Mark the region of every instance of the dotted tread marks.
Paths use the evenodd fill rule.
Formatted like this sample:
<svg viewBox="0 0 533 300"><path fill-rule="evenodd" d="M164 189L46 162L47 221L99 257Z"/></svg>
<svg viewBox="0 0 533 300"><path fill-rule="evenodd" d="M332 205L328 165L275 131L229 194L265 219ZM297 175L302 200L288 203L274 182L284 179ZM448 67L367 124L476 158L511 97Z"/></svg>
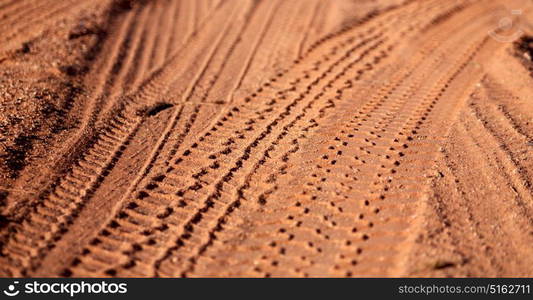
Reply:
<svg viewBox="0 0 533 300"><path fill-rule="evenodd" d="M406 1L375 12L313 42L311 32L302 32L294 45L272 40L285 30L284 26L298 27L316 23L312 18L290 17L303 3L277 1L249 2L238 8L227 2L176 1L150 2L129 7L112 24L104 47L109 52L94 61L104 72L87 75L92 89L79 134L71 142L87 137L91 142L78 148L74 165L57 174L57 179L28 207L21 224L9 225L2 233L2 275L19 275L171 277L210 276L396 276L405 273L405 259L419 227L421 202L427 193L427 176L438 147L482 72L471 63L501 46L485 37L492 20L489 14L499 6L488 1ZM484 107L469 105L476 118L486 124L499 124L504 133L488 125L483 126L497 144L509 135L520 144L530 138L504 110ZM509 144L499 155L522 204L531 192L529 168L523 165L515 143ZM258 83L253 79L258 73L271 75ZM268 59L259 57L270 47L275 50ZM527 218L531 209L524 203L521 211ZM183 33L172 23L176 16L181 26ZM99 216L90 224L91 212ZM53 266L53 274L47 274L47 266ZM78 241L75 233L85 232ZM129 170L128 161L137 164Z"/></svg>

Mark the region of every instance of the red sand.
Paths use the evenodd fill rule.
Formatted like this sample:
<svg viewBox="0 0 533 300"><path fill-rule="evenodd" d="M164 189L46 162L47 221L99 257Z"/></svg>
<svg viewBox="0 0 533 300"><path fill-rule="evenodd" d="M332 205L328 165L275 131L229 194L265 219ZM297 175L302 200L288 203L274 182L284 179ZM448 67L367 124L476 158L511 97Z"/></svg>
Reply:
<svg viewBox="0 0 533 300"><path fill-rule="evenodd" d="M90 0L0 0L0 198L0 276L270 277L407 276L533 276L533 125L531 39L533 8L529 0L322 1L318 0L219 1L211 0L94 1Z"/></svg>

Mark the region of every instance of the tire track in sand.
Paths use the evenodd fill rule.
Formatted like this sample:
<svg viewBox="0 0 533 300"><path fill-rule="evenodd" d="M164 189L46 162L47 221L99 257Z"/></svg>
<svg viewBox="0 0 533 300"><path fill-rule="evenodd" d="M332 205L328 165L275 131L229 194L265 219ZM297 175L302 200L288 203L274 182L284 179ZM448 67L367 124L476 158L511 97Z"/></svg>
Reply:
<svg viewBox="0 0 533 300"><path fill-rule="evenodd" d="M139 127L143 121L144 118L139 117L138 112L140 107L150 107L150 102L155 104L159 94L154 92L160 92L170 87L180 74L175 74L175 69L183 69L183 74L192 74L187 71L195 69L196 61L199 59L192 59L185 57L181 55L175 55L166 67L155 75L150 82L142 86L139 92L129 98L130 105L125 107L129 117L137 120L137 126L136 130L130 133L135 136L135 132ZM213 24L208 24L208 32L214 36L218 36L218 41L223 35L223 31L222 34L219 30L222 21L220 19L219 22L213 22ZM216 47L211 43L212 39L208 39L208 41L197 40L191 47L199 48L199 46L205 47L207 49L215 49ZM192 62L192 65L185 67L178 65L184 62ZM184 55L196 55L194 51L184 51ZM176 121L177 117L174 115L169 119ZM219 13L221 14L227 13L228 8ZM126 151L125 147L119 153ZM153 151L158 151L157 147ZM205 57L209 58L209 54ZM203 50L198 53L203 53ZM85 200L88 201L89 197ZM67 232L62 232L63 234Z"/></svg>
<svg viewBox="0 0 533 300"><path fill-rule="evenodd" d="M116 225L115 224L115 226L116 226Z"/></svg>
<svg viewBox="0 0 533 300"><path fill-rule="evenodd" d="M282 265L280 260L282 260L284 255L289 251L289 248L285 248L279 245L280 244L273 243L272 247L273 247L271 251L269 251L265 249L265 254L270 253L272 253L272 255L276 256L280 259L278 260L272 261L272 263L269 268L275 270L280 267L276 267ZM280 238L285 235L289 235L289 240L291 240L291 236L287 231L287 229L282 227L277 230L265 224L265 226L257 225L262 228L264 228L257 233L255 234L260 235L263 231L266 235L266 232L270 232L270 237L272 232L280 232L279 234ZM277 220L281 219L281 215L287 210L281 210L280 213L273 214L276 212L270 211L266 212L262 212L262 216L266 214L268 216L272 215L272 218ZM299 201L296 203L301 203L302 207L300 208L304 211L303 215L309 214L309 211L313 211L317 209L312 206L303 207L303 201ZM241 266L245 265L249 269L251 265L249 261L247 262L249 263L241 262L241 264L237 263L233 264L234 263L230 264L238 269L242 268L236 266ZM315 244L311 245L311 249L315 248L318 253L324 252L326 248L321 248ZM331 239L331 235L324 233L324 229L320 229L322 230L317 234L319 235L321 239L324 239L324 236L329 236ZM287 195L284 195L276 201L273 201L277 203L282 202L283 202L283 199L286 199L291 197ZM355 235L361 235L361 239L365 239L366 236L367 245L369 243L368 240L369 235L365 234L358 233ZM220 269L216 269L213 265L210 265L211 268L203 269L204 271L208 270L212 270L214 272L220 272ZM281 254L275 255L273 253L274 250L278 250ZM238 274L241 276L245 274L251 274L249 273L233 273L233 275ZM352 253L359 253L358 249L354 249ZM227 260L223 260L221 263L227 264L228 262ZM347 265L353 268L351 264L349 259ZM298 225L300 221L293 221L296 222L296 227L300 227ZM266 272L269 273L266 275L274 275L275 273L270 272ZM292 226L287 225L289 229L290 228L295 228L293 224ZM263 242L261 243L255 245L264 244L268 244L268 242ZM372 207L368 209L371 211L375 209L375 207ZM250 257L246 255L244 259L251 259ZM463 64L461 63L457 65L459 66L459 70ZM353 241L349 241L352 243L348 246L353 246ZM199 273L205 275L203 276L210 274L208 273ZM328 273L319 273L323 276ZM293 219L297 218L295 216L291 214ZM253 195L257 195L256 191L254 191ZM347 273L345 275L355 274L353 273ZM226 255L218 254L223 257L228 255ZM435 90L440 91L440 87ZM333 165L334 165L332 160L330 165ZM298 209L298 206L295 211L295 214ZM249 198L247 202L251 202ZM331 168L335 168L336 167L332 166ZM294 236L292 236L292 239L294 239ZM316 254L320 256L322 254ZM259 264L263 266L263 263ZM380 253L378 252L377 252L373 254ZM238 234L234 232L233 234ZM433 104L429 104L430 106ZM310 230L311 232L314 230ZM355 138L355 135L354 137L351 138ZM401 135L400 137L397 138L401 138ZM351 247L347 247L350 248L351 250ZM372 253L372 251L369 252ZM309 260L309 258L306 259ZM478 32L480 31L475 31ZM443 64L442 62L441 65ZM375 227L375 222L374 225ZM356 263L357 265L357 260ZM354 271L349 271L352 272Z"/></svg>
<svg viewBox="0 0 533 300"><path fill-rule="evenodd" d="M18 255L13 255L9 258L10 264L18 266L23 265L27 266L30 262L43 257L44 248L36 251L28 248L28 243L35 244L35 239L30 237L36 233L25 232L24 227L33 228L31 219L50 219L56 221L53 227L52 233L44 233L37 236L40 243L46 243L52 236L55 241L66 232L66 228L72 223L72 216L76 216L109 171L120 156L132 137L140 126L141 119L137 114L135 109L126 106L125 110L121 111L118 115L112 118L108 125L104 125L103 134L96 138L95 143L86 153L78 165L54 187L50 197L63 197L62 201L54 202L58 199L46 199L37 206L25 219L22 224L21 234L14 235L8 234L7 238L8 242L3 246L2 251L9 252L11 247ZM104 62L111 74L117 64L113 58L119 56L121 43L115 43L114 39L110 44L114 46L111 52L117 54L107 56ZM119 39L126 40L128 29L133 17L132 14L126 14L124 22L117 20L119 27L117 35ZM106 84L110 81L106 79L99 82ZM27 270L23 267L21 271L24 275ZM49 206L48 209L41 209L41 206ZM62 193L66 191L70 191L70 195ZM14 232L8 228L6 232ZM103 89L102 84L97 86ZM88 160L88 165L83 166ZM99 78L105 79L105 75ZM64 187L70 185L70 189ZM67 201L72 205L66 205ZM30 268L35 269L36 265Z"/></svg>
<svg viewBox="0 0 533 300"><path fill-rule="evenodd" d="M52 185L42 184L44 192L27 204L19 225L11 222L2 232L1 273L12 276L39 276L53 274L64 276L363 276L404 275L411 272L408 259L424 224L422 213L430 205L428 189L435 157L459 111L464 110L467 97L472 96L460 137L468 137L468 157L481 153L485 180L501 169L499 185L513 201L501 205L521 223L531 227L531 186L527 158L528 133L521 120L510 116L507 107L480 100L485 94L472 94L473 85L484 75L475 62L486 61L502 46L485 35L496 21L492 15L500 1L450 1L408 1L383 11L371 13L361 23L351 24L312 43L296 33L294 47L285 47L283 41L272 36L286 27L312 22L302 3L260 2L245 1L248 6L238 8L231 4L168 1L136 6L110 23L112 28L104 46L112 55L95 60L108 70L95 79L97 94L92 94L84 115L87 121L78 137L91 136L90 142L81 144L62 169L58 167ZM481 237L492 230L482 223L467 237L480 247L492 244ZM508 269L488 251L482 261L490 270L502 275ZM272 67L275 74L257 86L249 76L264 66ZM476 225L482 214L470 204L458 213L466 217L465 224ZM521 241L530 238L504 219L496 219L503 230ZM525 242L516 242L502 252L507 256L528 252ZM176 38L178 22L192 37ZM172 17L192 11L196 16L173 22ZM448 173L465 174L448 161ZM257 60L266 49L275 49L273 56ZM202 23L199 17L213 10L213 17ZM282 53L298 58L290 65ZM494 150L482 149L481 143L493 146ZM458 192L468 192L468 186L460 186Z"/></svg>

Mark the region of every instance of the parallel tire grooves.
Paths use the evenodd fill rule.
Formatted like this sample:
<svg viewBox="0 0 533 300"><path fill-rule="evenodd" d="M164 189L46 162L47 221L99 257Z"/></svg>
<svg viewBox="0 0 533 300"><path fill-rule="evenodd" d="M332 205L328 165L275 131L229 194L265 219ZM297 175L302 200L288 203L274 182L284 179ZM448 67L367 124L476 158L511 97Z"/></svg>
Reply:
<svg viewBox="0 0 533 300"><path fill-rule="evenodd" d="M533 199L530 121L519 111L529 107L524 90L510 92L499 85L505 77L493 72L503 66L492 58L506 49L488 35L504 0L412 0L364 4L363 13L351 14L345 10L361 4L314 1L242 1L240 5L227 1L76 1L4 1L0 5L0 26L7 34L0 38L2 52L20 43L26 32L33 38L55 22L97 9L104 28L86 58L90 68L83 79L89 93L78 96L71 111L79 111L79 127L54 139L54 161L30 164L9 188L23 189L25 184L37 190L32 194L8 194L7 225L0 227L0 274L7 276L57 276L108 277L287 276L308 277L407 276L418 272L438 275L455 274L468 270L468 258L477 247L484 250L475 263L492 274L506 274L531 259L504 259L528 254L533 222ZM440 268L440 261L428 267L434 258L412 258L437 244L446 246L434 252L463 259ZM509 244L498 258L490 247L500 242ZM506 236L500 239L489 237L491 232ZM529 81L511 82L514 88ZM469 186L474 183L489 185L484 188ZM476 200L485 194L487 202ZM436 212L436 221L427 217Z"/></svg>

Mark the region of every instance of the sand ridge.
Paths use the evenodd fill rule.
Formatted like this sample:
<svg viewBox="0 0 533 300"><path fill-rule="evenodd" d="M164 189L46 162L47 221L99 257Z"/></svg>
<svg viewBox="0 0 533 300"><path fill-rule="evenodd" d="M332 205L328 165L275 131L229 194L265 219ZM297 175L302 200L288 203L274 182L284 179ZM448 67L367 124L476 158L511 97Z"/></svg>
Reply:
<svg viewBox="0 0 533 300"><path fill-rule="evenodd" d="M529 1L469 0L327 1L313 0L277 1L159 0L46 1L0 0L0 28L8 33L0 38L1 161L0 202L0 276L87 277L328 277L407 276L532 276L530 245L533 241L532 151L533 127L530 25L533 12ZM503 29L501 19L512 21Z"/></svg>

